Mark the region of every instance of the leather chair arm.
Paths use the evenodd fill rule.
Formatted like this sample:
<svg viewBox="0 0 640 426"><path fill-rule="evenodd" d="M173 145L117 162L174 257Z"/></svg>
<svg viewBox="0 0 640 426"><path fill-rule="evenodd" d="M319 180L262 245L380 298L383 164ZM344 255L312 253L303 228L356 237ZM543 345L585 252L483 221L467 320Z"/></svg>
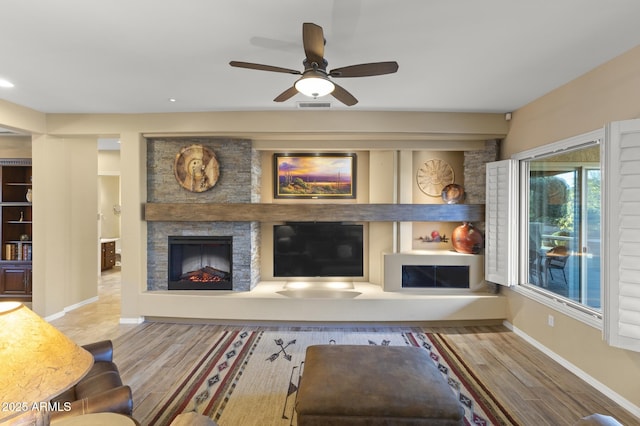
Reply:
<svg viewBox="0 0 640 426"><path fill-rule="evenodd" d="M110 371L114 372L119 374L119 371L115 363L109 362L97 361L99 362L95 362L93 366L85 376L80 380L84 381L92 377L105 372Z"/></svg>
<svg viewBox="0 0 640 426"><path fill-rule="evenodd" d="M58 403L73 401L77 399L75 391L75 387L73 387L51 399L51 402Z"/></svg>
<svg viewBox="0 0 640 426"><path fill-rule="evenodd" d="M108 340L101 341L81 346L93 355L95 362L109 362L113 361L113 346L112 341Z"/></svg>
<svg viewBox="0 0 640 426"><path fill-rule="evenodd" d="M87 396L85 391L87 388L87 383L99 383L91 387L100 391L101 391L111 387L116 387L122 385L119 381L119 373L116 365L112 362L97 362L87 374L74 386L58 395L52 399L52 402L63 402L74 401L85 396ZM102 379L93 380L93 378L106 372L114 372L115 378L113 375L107 376L108 380ZM80 393L76 393L76 389L80 389Z"/></svg>
<svg viewBox="0 0 640 426"><path fill-rule="evenodd" d="M98 394L72 402L68 405L63 405L60 410L51 413L51 421L52 423L63 418L93 413L108 412L117 413L131 416L133 411L133 402L131 388L128 386L121 386L116 388L110 389Z"/></svg>
<svg viewBox="0 0 640 426"><path fill-rule="evenodd" d="M107 390L119 387L123 385L122 381L118 373L111 371L107 371L81 381L75 386L75 393L78 400L100 394Z"/></svg>

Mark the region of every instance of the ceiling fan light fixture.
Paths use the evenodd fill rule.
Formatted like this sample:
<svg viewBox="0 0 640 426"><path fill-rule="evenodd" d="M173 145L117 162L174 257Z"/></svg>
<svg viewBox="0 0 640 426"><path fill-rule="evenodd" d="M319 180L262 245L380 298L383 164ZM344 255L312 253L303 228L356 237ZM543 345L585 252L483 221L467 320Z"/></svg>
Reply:
<svg viewBox="0 0 640 426"><path fill-rule="evenodd" d="M303 72L287 68L261 64L238 61L230 61L230 66L265 71L292 74L301 76L295 83L273 99L276 102L285 102L299 93L315 99L331 94L337 100L347 106L357 105L358 101L352 94L339 85L332 83L331 79L345 77L360 77L375 76L395 73L398 69L398 62L392 61L357 64L334 69L327 72L328 63L324 56L325 41L322 26L307 22L303 26L303 44L305 55L303 62L304 70Z"/></svg>
<svg viewBox="0 0 640 426"><path fill-rule="evenodd" d="M294 84L297 91L309 97L316 98L324 96L332 93L336 86L323 74L317 71L308 71Z"/></svg>

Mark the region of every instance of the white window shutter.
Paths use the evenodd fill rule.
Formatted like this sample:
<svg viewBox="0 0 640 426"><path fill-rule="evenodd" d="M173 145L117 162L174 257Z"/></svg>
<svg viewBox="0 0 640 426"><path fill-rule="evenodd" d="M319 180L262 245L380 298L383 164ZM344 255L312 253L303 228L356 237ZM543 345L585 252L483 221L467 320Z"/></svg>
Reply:
<svg viewBox="0 0 640 426"><path fill-rule="evenodd" d="M607 127L607 134L601 150L603 167L602 198L603 224L602 222L603 262L602 281L603 285L604 329L605 338L610 345L634 351L640 351L640 119L610 123Z"/></svg>
<svg viewBox="0 0 640 426"><path fill-rule="evenodd" d="M485 277L487 281L507 286L517 285L518 245L518 160L504 160L487 164L486 173L486 192L485 221L486 226L485 239Z"/></svg>

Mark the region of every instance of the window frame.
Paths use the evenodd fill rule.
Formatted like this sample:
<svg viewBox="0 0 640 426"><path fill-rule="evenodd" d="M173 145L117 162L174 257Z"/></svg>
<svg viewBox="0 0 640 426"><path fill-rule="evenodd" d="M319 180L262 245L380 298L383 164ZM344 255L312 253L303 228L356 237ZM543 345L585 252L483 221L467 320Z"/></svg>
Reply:
<svg viewBox="0 0 640 426"><path fill-rule="evenodd" d="M512 290L557 311L600 330L603 330L604 293L604 280L601 272L600 286L602 306L602 312L534 285L528 283L529 206L528 202L529 186L529 161L566 151L576 150L597 144L602 148L605 133L603 128L590 132L532 149L513 154L511 159L517 162L517 172L518 208L516 212L519 224L518 234L517 253L513 254L519 259L517 266L517 285L511 287ZM603 160L601 156L600 163L601 171L603 167ZM603 238L601 226L601 239ZM605 268L602 264L601 270Z"/></svg>

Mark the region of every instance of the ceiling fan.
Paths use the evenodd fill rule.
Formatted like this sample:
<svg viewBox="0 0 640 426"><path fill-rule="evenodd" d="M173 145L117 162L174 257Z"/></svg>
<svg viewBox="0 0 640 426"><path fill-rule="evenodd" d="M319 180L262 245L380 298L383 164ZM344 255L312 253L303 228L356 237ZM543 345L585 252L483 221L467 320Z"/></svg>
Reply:
<svg viewBox="0 0 640 426"><path fill-rule="evenodd" d="M267 65L236 61L231 61L230 65L234 67L293 74L301 76L292 87L288 88L274 99L275 102L282 102L289 99L299 92L314 98L320 97L330 94L338 100L348 106L354 106L358 101L351 93L333 82L330 78L362 77L373 76L395 73L398 69L398 64L394 61L359 64L334 69L327 72L328 63L324 56L324 49L325 41L322 27L312 23L303 23L303 44L306 57L303 63L305 71L301 71L291 69Z"/></svg>

